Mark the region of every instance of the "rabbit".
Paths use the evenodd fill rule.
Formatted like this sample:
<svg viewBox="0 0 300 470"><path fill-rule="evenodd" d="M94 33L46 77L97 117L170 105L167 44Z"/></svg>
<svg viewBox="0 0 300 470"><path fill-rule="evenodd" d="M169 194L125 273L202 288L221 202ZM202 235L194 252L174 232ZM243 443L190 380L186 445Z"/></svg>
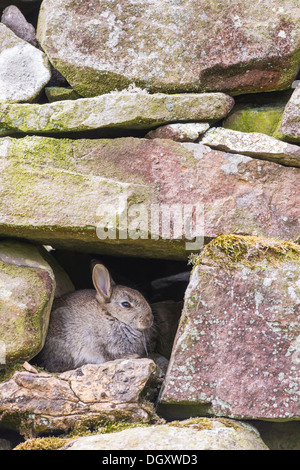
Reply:
<svg viewBox="0 0 300 470"><path fill-rule="evenodd" d="M115 284L105 266L99 263L94 265L92 273L92 278L95 289L85 289L66 294L54 301L44 347L35 359L36 363L50 372L63 372L67 370L74 369L88 363L98 364L119 358L128 357L141 357L147 354L146 342L150 340L150 334L154 318L150 306L142 294L131 288Z"/></svg>

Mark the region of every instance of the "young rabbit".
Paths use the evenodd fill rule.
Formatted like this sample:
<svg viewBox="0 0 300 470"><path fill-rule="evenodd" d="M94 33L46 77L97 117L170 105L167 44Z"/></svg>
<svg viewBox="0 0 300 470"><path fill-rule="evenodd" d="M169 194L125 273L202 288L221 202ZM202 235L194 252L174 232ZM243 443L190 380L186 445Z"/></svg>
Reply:
<svg viewBox="0 0 300 470"><path fill-rule="evenodd" d="M50 372L61 372L79 367L84 364L91 363L101 363L123 357L141 357L147 352L146 343L149 337L153 320L153 316L150 306L142 295L137 291L128 287L117 285L112 280L106 267L101 264L95 264L93 270L92 277L95 290L80 290L65 295L55 300L51 314L49 327L44 347L36 359L37 363Z"/></svg>

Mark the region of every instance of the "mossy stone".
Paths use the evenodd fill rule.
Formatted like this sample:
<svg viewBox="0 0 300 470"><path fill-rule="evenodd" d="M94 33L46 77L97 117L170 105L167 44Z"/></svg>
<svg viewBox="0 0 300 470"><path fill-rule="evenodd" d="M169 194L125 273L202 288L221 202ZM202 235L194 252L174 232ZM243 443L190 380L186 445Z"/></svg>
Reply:
<svg viewBox="0 0 300 470"><path fill-rule="evenodd" d="M51 268L41 255L38 248L28 243L7 240L0 242L0 322L1 368L6 367L13 363L29 360L37 354L43 346L46 336L51 308L55 290L55 281L53 272Z"/></svg>

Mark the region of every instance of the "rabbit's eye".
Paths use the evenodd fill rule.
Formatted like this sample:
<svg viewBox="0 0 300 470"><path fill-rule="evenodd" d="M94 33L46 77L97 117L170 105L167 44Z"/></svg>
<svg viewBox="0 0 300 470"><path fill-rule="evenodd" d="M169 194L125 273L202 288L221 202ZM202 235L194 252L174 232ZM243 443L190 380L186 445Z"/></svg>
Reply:
<svg viewBox="0 0 300 470"><path fill-rule="evenodd" d="M131 308L131 304L129 302L125 301L120 304L125 308Z"/></svg>

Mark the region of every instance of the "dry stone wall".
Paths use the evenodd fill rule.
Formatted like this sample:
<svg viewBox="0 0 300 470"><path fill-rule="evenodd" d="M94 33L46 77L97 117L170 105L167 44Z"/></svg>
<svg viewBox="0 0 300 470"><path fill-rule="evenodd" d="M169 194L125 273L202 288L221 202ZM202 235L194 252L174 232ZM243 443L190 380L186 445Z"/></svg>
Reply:
<svg viewBox="0 0 300 470"><path fill-rule="evenodd" d="M71 0L13 1L0 1L0 445L10 448L8 430L18 433L25 449L40 445L70 448L113 449L116 441L121 449L140 449L146 440L150 449L204 449L235 449L300 448L299 406L300 206L300 139L300 10L297 0L278 0L202 2L166 0L116 2ZM145 280L157 327L146 358L124 358L104 364L91 364L57 375L37 368L34 359L45 343L53 299L74 291L90 279L89 257L103 257L118 270L126 266L125 279ZM69 432L116 430L120 433L70 441ZM51 444L36 437L61 432L64 438ZM138 424L143 428L123 430L124 425L132 427ZM134 274L140 260L143 269ZM186 420L166 424L171 419Z"/></svg>

